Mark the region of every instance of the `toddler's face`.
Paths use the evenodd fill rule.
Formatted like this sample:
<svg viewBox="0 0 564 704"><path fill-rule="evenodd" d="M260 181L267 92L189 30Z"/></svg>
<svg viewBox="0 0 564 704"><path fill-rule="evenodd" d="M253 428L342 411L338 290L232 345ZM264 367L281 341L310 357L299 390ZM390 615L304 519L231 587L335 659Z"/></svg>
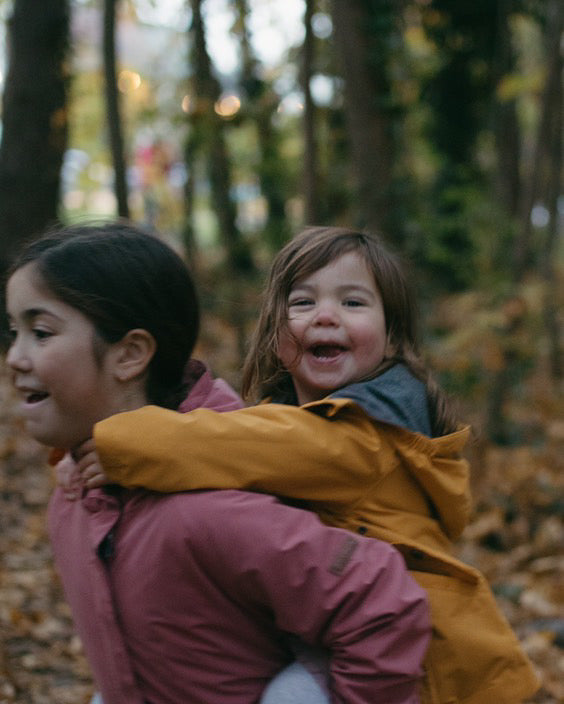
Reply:
<svg viewBox="0 0 564 704"><path fill-rule="evenodd" d="M7 308L11 326L12 342L7 358L12 375L13 384L21 398L20 406L27 430L33 438L46 445L71 449L91 436L94 423L117 411L115 396L115 381L108 367L106 349L101 360L97 360L94 355L95 328L82 313L53 296L40 284L33 264L28 264L14 272L7 285Z"/></svg>
<svg viewBox="0 0 564 704"><path fill-rule="evenodd" d="M300 404L320 399L339 388L367 376L380 364L385 355L387 340L384 311L381 296L371 272L362 256L356 252L348 252L328 265L296 282L288 298L288 327L280 334L278 354L281 361L291 374Z"/></svg>

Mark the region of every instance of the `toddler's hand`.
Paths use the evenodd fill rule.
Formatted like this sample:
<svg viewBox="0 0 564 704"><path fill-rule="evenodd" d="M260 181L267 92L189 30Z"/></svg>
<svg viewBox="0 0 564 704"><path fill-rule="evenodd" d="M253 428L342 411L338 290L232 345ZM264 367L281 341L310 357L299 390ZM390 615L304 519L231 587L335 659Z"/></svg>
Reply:
<svg viewBox="0 0 564 704"><path fill-rule="evenodd" d="M78 470L80 474L81 480L86 487L90 489L99 487L109 483L107 478L101 465L95 447L94 439L89 439L82 444L74 453L77 461Z"/></svg>
<svg viewBox="0 0 564 704"><path fill-rule="evenodd" d="M55 466L55 474L57 483L62 489L65 496L68 500L75 500L80 497L82 489L82 483L78 467L68 452L60 459Z"/></svg>

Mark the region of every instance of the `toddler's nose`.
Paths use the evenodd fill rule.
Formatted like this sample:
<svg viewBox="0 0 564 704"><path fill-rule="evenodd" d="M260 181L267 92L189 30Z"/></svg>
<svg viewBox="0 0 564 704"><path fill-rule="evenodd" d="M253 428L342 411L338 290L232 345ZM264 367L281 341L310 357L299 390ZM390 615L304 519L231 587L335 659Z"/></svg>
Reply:
<svg viewBox="0 0 564 704"><path fill-rule="evenodd" d="M319 305L314 321L315 325L328 325L330 326L339 324L339 317L337 307L332 302L326 302Z"/></svg>

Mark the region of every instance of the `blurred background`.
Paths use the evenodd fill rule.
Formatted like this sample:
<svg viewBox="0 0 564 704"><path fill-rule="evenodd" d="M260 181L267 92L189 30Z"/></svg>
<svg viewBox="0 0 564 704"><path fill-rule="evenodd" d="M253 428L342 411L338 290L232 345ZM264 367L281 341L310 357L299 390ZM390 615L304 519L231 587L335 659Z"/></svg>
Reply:
<svg viewBox="0 0 564 704"><path fill-rule="evenodd" d="M476 517L458 547L460 556L485 571L503 608L542 675L543 687L533 702L564 702L564 570L563 223L562 152L564 3L559 0L98 0L0 0L0 89L2 94L0 149L0 270L3 274L19 244L54 223L125 216L159 232L188 261L201 291L204 325L197 353L238 389L241 363L256 314L261 287L274 252L306 224L335 224L377 230L410 261L419 296L423 348L441 383L458 400L463 418L475 427L469 454L473 472ZM53 570L44 531L44 510L51 486L42 451L22 434L3 371L0 419L0 703L87 703L92 684Z"/></svg>

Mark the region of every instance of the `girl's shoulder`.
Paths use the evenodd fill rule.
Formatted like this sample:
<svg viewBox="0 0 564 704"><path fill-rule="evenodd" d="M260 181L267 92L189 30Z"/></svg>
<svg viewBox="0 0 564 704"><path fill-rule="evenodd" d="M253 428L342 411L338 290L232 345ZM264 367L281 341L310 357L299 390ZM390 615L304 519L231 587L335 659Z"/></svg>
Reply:
<svg viewBox="0 0 564 704"><path fill-rule="evenodd" d="M191 359L187 366L184 379L187 386L187 396L177 409L181 412L187 412L199 408L205 408L221 412L239 409L245 407L242 399L226 381L220 378L214 378L207 366L199 360Z"/></svg>

